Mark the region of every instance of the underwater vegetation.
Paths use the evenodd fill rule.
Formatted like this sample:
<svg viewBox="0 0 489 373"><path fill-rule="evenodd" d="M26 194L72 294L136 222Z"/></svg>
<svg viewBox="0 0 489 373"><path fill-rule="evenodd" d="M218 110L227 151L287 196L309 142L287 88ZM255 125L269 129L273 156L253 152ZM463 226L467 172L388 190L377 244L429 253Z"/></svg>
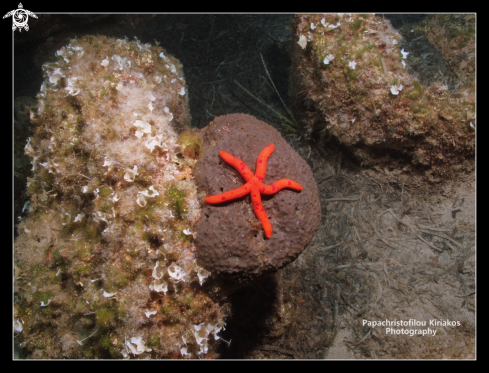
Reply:
<svg viewBox="0 0 489 373"><path fill-rule="evenodd" d="M304 125L306 135L321 140L332 136L351 150L363 164L375 164L389 157L389 153L406 155L411 161L429 171L432 178L459 170L472 168L475 151L475 119L474 58L474 15L468 15L462 20L463 28L448 27L448 34L453 35L446 47L440 47L449 67L459 79L456 89L449 90L448 86L437 81L426 87L414 76L408 72L409 64L417 63L409 57L410 50L398 47L403 40L400 33L392 28L389 21L371 14L338 14L296 15L293 24L295 38L293 56L293 90L295 109ZM412 34L427 32L427 39L443 44L444 33L442 23L447 23L447 17L433 16L413 27Z"/></svg>
<svg viewBox="0 0 489 373"><path fill-rule="evenodd" d="M196 248L192 228L201 213L192 171L199 156L198 144L189 141L185 130L189 123L186 86L180 63L160 47L133 41L95 36L87 36L72 41L56 53L56 61L43 66L45 78L38 95L38 107L29 114L35 131L24 148L31 161L33 177L28 179L29 202L27 218L20 222L14 246L16 300L14 306L15 343L23 348L21 357L40 358L214 358L218 334L224 327L225 312L201 286L211 273L196 264Z"/></svg>

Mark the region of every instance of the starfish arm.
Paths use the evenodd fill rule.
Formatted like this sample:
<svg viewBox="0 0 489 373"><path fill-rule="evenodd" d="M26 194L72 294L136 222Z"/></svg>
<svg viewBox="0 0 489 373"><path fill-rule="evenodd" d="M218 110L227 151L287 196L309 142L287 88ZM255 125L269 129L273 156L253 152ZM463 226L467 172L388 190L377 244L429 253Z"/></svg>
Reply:
<svg viewBox="0 0 489 373"><path fill-rule="evenodd" d="M224 151L220 151L219 153L222 159L227 163L236 169L245 180L247 182L249 182L252 178L254 176L250 169L249 169L243 161L239 159Z"/></svg>
<svg viewBox="0 0 489 373"><path fill-rule="evenodd" d="M260 221L264 230L266 237L270 238L272 231L272 226L267 216L262 204L261 199L260 193L257 187L253 189L250 194L254 211L257 217Z"/></svg>
<svg viewBox="0 0 489 373"><path fill-rule="evenodd" d="M209 203L210 204L217 204L222 203L242 197L250 193L251 189L250 184L246 184L240 187L221 194L207 197L205 198L205 202Z"/></svg>
<svg viewBox="0 0 489 373"><path fill-rule="evenodd" d="M264 178L266 173L267 161L269 157L274 150L274 144L269 144L271 145L266 146L260 153L258 157L257 162L255 176L259 178L262 182Z"/></svg>
<svg viewBox="0 0 489 373"><path fill-rule="evenodd" d="M303 189L303 187L295 181L287 179L281 179L269 185L263 184L260 188L260 193L266 195L271 195L285 188L293 189L294 190L299 191Z"/></svg>

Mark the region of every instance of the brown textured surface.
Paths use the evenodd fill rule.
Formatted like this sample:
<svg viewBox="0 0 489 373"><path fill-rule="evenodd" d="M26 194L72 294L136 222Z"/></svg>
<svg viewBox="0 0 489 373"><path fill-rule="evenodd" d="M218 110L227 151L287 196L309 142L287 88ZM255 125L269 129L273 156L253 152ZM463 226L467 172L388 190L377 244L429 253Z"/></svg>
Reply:
<svg viewBox="0 0 489 373"><path fill-rule="evenodd" d="M251 116L243 114L233 114L215 118L202 132L204 151L196 166L195 175L200 190L207 196L218 194L242 186L244 181L237 171L222 160L219 155L219 151L225 151L244 161L253 172L255 172L256 160L261 150L269 144L275 144L275 150L269 158L264 183L269 184L283 178L293 179L305 188L300 192L285 189L272 196L262 196L262 202L273 228L272 236L266 240L261 224L254 213L249 196L220 205L204 205L202 218L196 225L198 248L198 262L214 274L230 275L237 279L242 279L278 269L296 258L311 240L318 227L321 218L317 186L309 165L290 147L277 130L265 123Z"/></svg>

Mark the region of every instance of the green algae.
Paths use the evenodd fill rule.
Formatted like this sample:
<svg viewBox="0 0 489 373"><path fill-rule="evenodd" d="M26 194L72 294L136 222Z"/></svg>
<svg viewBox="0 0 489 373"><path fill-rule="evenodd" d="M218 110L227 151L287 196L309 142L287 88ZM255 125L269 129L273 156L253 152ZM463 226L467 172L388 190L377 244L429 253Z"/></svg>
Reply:
<svg viewBox="0 0 489 373"><path fill-rule="evenodd" d="M116 319L116 313L111 309L107 307L100 307L96 312L96 319L97 325L105 329L107 329L115 325Z"/></svg>
<svg viewBox="0 0 489 373"><path fill-rule="evenodd" d="M417 81L414 81L413 86L413 88L412 88L406 92L407 95L410 99L415 100L421 97L422 95L422 88L421 84Z"/></svg>
<svg viewBox="0 0 489 373"><path fill-rule="evenodd" d="M127 286L128 280L128 276L117 268L113 268L108 271L107 275L107 279L105 285L109 292L112 292L123 288Z"/></svg>
<svg viewBox="0 0 489 373"><path fill-rule="evenodd" d="M184 215L187 213L185 198L185 192L179 189L175 185L171 185L167 191L167 195L170 202L170 207L178 220L182 220Z"/></svg>
<svg viewBox="0 0 489 373"><path fill-rule="evenodd" d="M155 334L151 334L148 338L146 343L148 347L153 348L160 346L161 343L160 338L159 336Z"/></svg>
<svg viewBox="0 0 489 373"><path fill-rule="evenodd" d="M351 30L355 30L355 31L359 29L361 26L363 22L361 19L359 19L355 21L350 24L350 28Z"/></svg>

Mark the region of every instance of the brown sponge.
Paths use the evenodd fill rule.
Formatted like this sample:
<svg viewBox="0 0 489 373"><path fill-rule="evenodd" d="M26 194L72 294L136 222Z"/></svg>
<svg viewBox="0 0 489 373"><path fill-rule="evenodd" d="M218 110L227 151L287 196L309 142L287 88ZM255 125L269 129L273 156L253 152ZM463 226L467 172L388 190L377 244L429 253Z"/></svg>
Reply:
<svg viewBox="0 0 489 373"><path fill-rule="evenodd" d="M318 189L309 165L293 150L276 129L252 116L244 114L231 114L215 118L200 134L204 148L203 153L197 163L194 174L200 191L206 196L216 195L242 186L245 182L239 173L220 158L219 151L225 151L242 160L255 173L257 156L268 144L275 144L275 149L268 161L264 183L269 184L284 178L293 180L304 186L301 192L285 189L271 196L262 196L262 203L274 230L270 238L266 238L262 227L253 210L249 195L223 204L216 205L204 204L202 217L196 224L198 251L198 262L213 274L230 276L239 281L252 278L264 273L279 269L296 258L311 240L318 227L321 217Z"/></svg>

